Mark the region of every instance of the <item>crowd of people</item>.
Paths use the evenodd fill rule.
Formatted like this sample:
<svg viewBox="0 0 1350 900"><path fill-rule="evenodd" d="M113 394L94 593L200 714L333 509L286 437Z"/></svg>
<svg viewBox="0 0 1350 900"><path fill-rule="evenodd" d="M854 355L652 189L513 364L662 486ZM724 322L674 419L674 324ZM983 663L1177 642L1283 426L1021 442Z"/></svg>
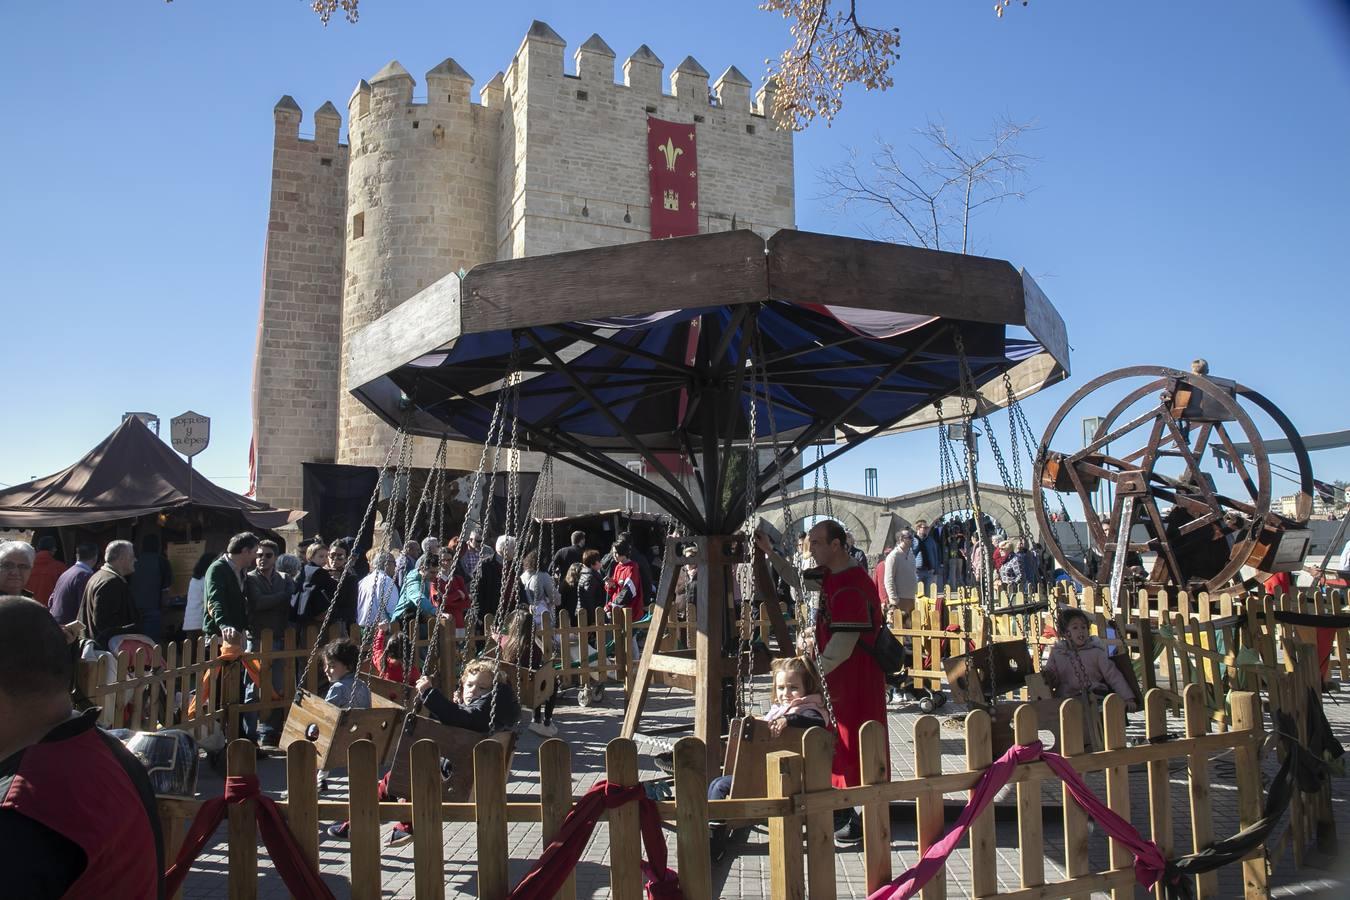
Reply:
<svg viewBox="0 0 1350 900"><path fill-rule="evenodd" d="M543 624L565 625L581 616L613 618L625 608L635 620L643 617L659 582L659 566L638 549L629 534L621 534L603 556L580 531L544 565L534 548L517 560L518 540L506 534L489 545L471 530L460 548L456 539L409 541L396 551L377 549L353 557L354 540L307 541L291 556L274 541L243 532L229 539L223 553L204 555L194 568L184 629L255 649L268 631L275 642L286 625L324 620L376 629L372 658L376 674L415 684L425 713L444 723L488 734L515 724L521 705L510 679L488 658L470 662L451 697L417 668L411 640L438 619L461 635L495 617L496 660L526 669L540 668L558 650L543 643ZM964 522L902 530L873 568L839 523L825 519L800 536L798 560L785 560L760 533L756 542L771 563L785 604L805 602L804 590L818 590L816 619L798 634L796 655L779 660L773 667L774 701L765 718L775 733L789 726L826 725L836 736L831 783L842 788L861 784L859 735L866 721L886 722L887 675L873 653L889 609L912 610L918 589L963 583L949 553L969 551ZM139 557L130 542L118 540L102 548L79 546L76 565L59 571L41 554L54 548L17 542L0 543L0 595L18 595L0 607L1 618L16 604L42 610L65 642L82 639L99 651L116 650L118 638L142 634L151 626L131 580L149 555L155 583L166 575L153 559L159 547L143 543ZM1061 622L1063 642L1047 665L1057 689L1120 691L1111 666L1076 618ZM359 679L359 646L339 639L320 648L328 702L356 708L370 705L370 688ZM1005 585L1037 584L1039 560L1024 546L1003 544L1005 558L993 560ZM675 580L675 613L688 618L699 604L697 554L690 546ZM835 840L842 847L861 840L861 821L855 810L836 813ZM552 697L540 698L529 727L541 736L555 735ZM243 725L263 745L276 743L281 722L264 718ZM387 840L393 846L412 839L411 823L396 823ZM732 787L725 776L712 782L709 796L726 797ZM334 838L347 835L346 822L328 828ZM387 778L380 784L380 797L391 797ZM11 688L0 681L0 705ZM979 573L978 540L972 547Z"/></svg>

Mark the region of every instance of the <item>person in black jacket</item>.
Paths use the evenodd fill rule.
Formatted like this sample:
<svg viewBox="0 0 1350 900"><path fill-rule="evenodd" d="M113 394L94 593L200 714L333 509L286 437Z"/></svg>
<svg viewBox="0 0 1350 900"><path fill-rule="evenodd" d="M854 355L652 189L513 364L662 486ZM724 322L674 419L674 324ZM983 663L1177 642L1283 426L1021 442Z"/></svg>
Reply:
<svg viewBox="0 0 1350 900"><path fill-rule="evenodd" d="M127 577L134 571L136 560L133 543L123 540L115 540L106 545L104 565L88 579L77 619L84 627L84 634L101 650L108 650L108 639L119 635L137 632L140 628Z"/></svg>
<svg viewBox="0 0 1350 900"><path fill-rule="evenodd" d="M601 557L598 550L586 550L582 557L583 569L578 580L576 608L586 612L590 624L596 623L602 615L607 597L604 585L604 576L601 570Z"/></svg>
<svg viewBox="0 0 1350 900"><path fill-rule="evenodd" d="M503 569L502 561L489 545L482 546L476 579L471 575L469 582L472 602L477 611L479 627L487 615L495 616L499 606L502 587Z"/></svg>
<svg viewBox="0 0 1350 900"><path fill-rule="evenodd" d="M306 547L305 563L302 568L297 586L292 619L304 625L321 622L326 611L336 592L336 583L327 570L328 548L320 541L314 541Z"/></svg>
<svg viewBox="0 0 1350 900"><path fill-rule="evenodd" d="M570 545L559 549L552 559L548 571L556 582L561 582L572 565L582 562L582 557L586 547L586 532L578 530L572 533Z"/></svg>

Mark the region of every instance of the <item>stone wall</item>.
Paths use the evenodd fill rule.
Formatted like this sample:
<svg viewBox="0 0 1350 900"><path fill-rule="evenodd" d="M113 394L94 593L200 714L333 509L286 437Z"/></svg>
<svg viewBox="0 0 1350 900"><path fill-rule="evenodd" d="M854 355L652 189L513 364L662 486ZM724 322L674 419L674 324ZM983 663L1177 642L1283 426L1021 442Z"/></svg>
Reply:
<svg viewBox="0 0 1350 900"><path fill-rule="evenodd" d="M281 508L300 508L302 501L302 461L332 461L337 438L343 266L343 216L347 183L348 147L339 143L340 115L330 102L315 113L315 137L311 141L298 136L303 112L289 95L276 105L270 206L264 257L263 292L254 375L254 428L257 496Z"/></svg>

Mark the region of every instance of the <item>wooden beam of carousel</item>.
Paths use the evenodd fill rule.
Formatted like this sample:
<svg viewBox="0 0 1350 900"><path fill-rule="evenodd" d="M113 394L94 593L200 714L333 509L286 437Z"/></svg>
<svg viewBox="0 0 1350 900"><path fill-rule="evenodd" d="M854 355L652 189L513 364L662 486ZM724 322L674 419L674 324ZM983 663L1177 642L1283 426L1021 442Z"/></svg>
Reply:
<svg viewBox="0 0 1350 900"><path fill-rule="evenodd" d="M580 310L593 319L702 307L733 306L773 300L908 313L978 322L1025 325L1067 372L1068 350L1063 320L1031 277L1001 260L790 230L778 231L768 242L750 230L641 242L483 264L463 276L447 275L353 335L348 354L348 389L355 391L398 367L449 345L463 335L572 322Z"/></svg>

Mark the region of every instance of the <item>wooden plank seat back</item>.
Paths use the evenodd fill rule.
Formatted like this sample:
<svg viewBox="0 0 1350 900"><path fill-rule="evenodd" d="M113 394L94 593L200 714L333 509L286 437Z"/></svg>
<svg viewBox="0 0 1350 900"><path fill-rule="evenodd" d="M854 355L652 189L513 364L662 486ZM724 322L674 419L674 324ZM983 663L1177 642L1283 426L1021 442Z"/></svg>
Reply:
<svg viewBox="0 0 1350 900"><path fill-rule="evenodd" d="M375 744L377 758L382 758L388 753L397 725L403 714L403 705L372 691L370 709L345 709L329 703L316 694L301 689L289 708L279 746L283 751L293 743L304 741L314 744L320 769L346 767L348 750L355 741L366 739Z"/></svg>
<svg viewBox="0 0 1350 900"><path fill-rule="evenodd" d="M438 746L442 775L442 794L444 802L465 802L473 800L474 772L474 748L482 741L491 740L502 744L504 751L504 763L508 776L517 736L513 730L506 730L487 735L471 730L450 726L426 716L416 715L409 718L409 732L403 736L401 744L394 742L397 749L388 777L388 790L393 797L408 798L412 797L411 749L419 741L425 739L433 741Z"/></svg>
<svg viewBox="0 0 1350 900"><path fill-rule="evenodd" d="M384 678L371 673L364 676L373 696L378 695L395 703L405 709L414 689L413 685Z"/></svg>
<svg viewBox="0 0 1350 900"><path fill-rule="evenodd" d="M1034 671L1029 647L1021 638L996 642L968 653L943 659L943 664L951 697L954 702L981 705L986 701L984 691L992 685L989 699L1023 688L1026 684L1026 676Z"/></svg>
<svg viewBox="0 0 1350 900"><path fill-rule="evenodd" d="M549 664L537 669L526 669L501 661L497 666L499 680L511 686L512 690L517 693L522 709L533 709L543 704L558 688L559 673Z"/></svg>
<svg viewBox="0 0 1350 900"><path fill-rule="evenodd" d="M808 729L797 727L786 727L780 735L774 736L770 730L770 723L754 717L732 719L730 724L723 772L732 778L730 798L739 799L768 797L767 760L771 753L782 751L802 753L803 739ZM734 827L747 824L752 820L737 820L726 823ZM831 731L831 745L836 735Z"/></svg>

